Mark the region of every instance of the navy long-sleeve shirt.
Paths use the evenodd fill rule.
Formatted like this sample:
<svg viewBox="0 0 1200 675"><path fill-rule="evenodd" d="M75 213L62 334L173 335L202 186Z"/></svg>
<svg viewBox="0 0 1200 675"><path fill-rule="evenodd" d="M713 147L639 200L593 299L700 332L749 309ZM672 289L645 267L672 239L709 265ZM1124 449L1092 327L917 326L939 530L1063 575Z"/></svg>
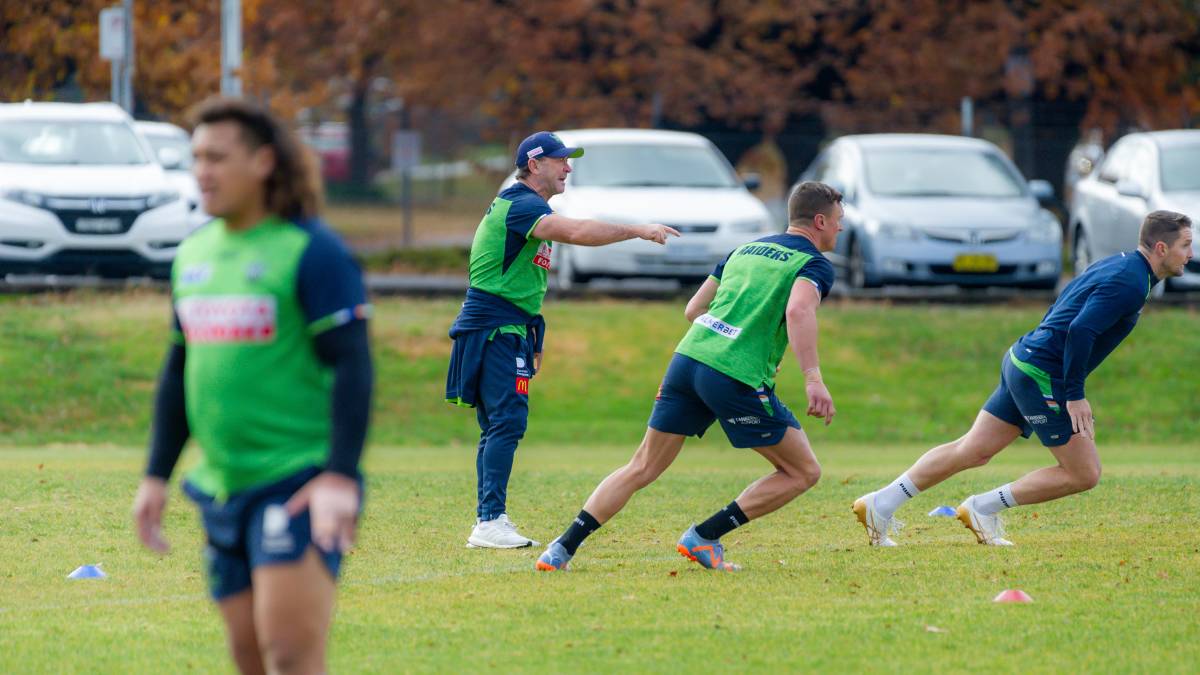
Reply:
<svg viewBox="0 0 1200 675"><path fill-rule="evenodd" d="M1049 309L1037 328L1020 338L1012 349L1017 358L1038 367L1050 375L1053 388L1063 393L1068 401L1085 399L1084 380L1133 329L1153 286L1158 280L1145 256L1138 251L1113 255L1097 262L1066 286L1057 300Z"/></svg>

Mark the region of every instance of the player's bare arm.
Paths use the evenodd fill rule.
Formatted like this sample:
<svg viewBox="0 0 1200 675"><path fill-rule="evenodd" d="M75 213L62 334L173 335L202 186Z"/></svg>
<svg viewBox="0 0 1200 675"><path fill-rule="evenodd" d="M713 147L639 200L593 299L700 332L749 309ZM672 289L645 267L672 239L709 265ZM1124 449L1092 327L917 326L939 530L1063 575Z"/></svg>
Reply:
<svg viewBox="0 0 1200 675"><path fill-rule="evenodd" d="M169 552L169 545L162 534L162 522L168 496L168 490L166 481L156 476L145 476L139 485L133 508L133 515L140 540L148 548L159 553Z"/></svg>
<svg viewBox="0 0 1200 675"><path fill-rule="evenodd" d="M632 239L642 239L664 245L669 237L679 237L680 233L673 228L662 224L619 224L587 219L576 219L556 214L550 214L541 219L531 234L538 239L563 243L587 246L599 246Z"/></svg>
<svg viewBox="0 0 1200 675"><path fill-rule="evenodd" d="M789 343L805 375L808 404L807 415L824 419L826 426L830 424L836 412L832 398L822 379L817 348L818 331L816 311L820 304L820 294L815 285L806 279L797 279L793 286L785 314Z"/></svg>
<svg viewBox="0 0 1200 675"><path fill-rule="evenodd" d="M716 294L720 282L715 277L709 276L702 284L687 304L685 308L685 316L689 322L693 322L698 317L707 312Z"/></svg>

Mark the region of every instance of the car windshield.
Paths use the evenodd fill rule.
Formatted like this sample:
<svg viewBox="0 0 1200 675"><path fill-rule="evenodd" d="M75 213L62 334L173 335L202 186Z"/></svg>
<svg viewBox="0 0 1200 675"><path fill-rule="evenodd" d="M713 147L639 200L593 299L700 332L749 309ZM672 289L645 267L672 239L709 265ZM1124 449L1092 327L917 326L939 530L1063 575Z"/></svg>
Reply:
<svg viewBox="0 0 1200 675"><path fill-rule="evenodd" d="M666 144L585 144L585 156L572 162L572 183L577 186L598 187L666 187L733 188L739 185L733 172L723 157L710 147Z"/></svg>
<svg viewBox="0 0 1200 675"><path fill-rule="evenodd" d="M1164 147L1161 154L1161 164L1162 188L1164 192L1183 191L1200 191L1200 143Z"/></svg>
<svg viewBox="0 0 1200 675"><path fill-rule="evenodd" d="M51 165L128 165L149 163L149 159L129 126L124 123L68 120L9 120L0 125L0 163L10 163Z"/></svg>
<svg viewBox="0 0 1200 675"><path fill-rule="evenodd" d="M188 138L180 136L175 136L155 135L145 134L146 139L150 144L156 155L166 148L172 148L179 154L180 162L175 168L175 170L190 170L193 162L193 157L190 142Z"/></svg>
<svg viewBox="0 0 1200 675"><path fill-rule="evenodd" d="M868 150L865 154L867 182L872 192L881 196L902 197L923 197L930 196L999 198L1018 197L1026 194L1024 185L999 156L992 152L969 149L883 148Z"/></svg>

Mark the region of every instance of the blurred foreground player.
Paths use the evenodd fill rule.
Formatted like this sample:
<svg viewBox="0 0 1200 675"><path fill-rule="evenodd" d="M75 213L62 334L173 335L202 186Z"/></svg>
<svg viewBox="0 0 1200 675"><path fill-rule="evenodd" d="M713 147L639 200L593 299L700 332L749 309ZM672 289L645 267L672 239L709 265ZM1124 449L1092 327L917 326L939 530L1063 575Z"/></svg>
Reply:
<svg viewBox="0 0 1200 675"><path fill-rule="evenodd" d="M194 168L206 212L217 218L194 233L180 246L172 271L175 332L157 391L149 461L133 507L141 542L159 553L168 549L160 531L169 478L188 437L196 438L202 456L184 483L184 491L198 504L207 538L206 558L211 592L226 623L230 653L242 673L323 673L340 557L352 544L363 494L359 464L368 424L373 375L366 321L369 312L361 272L340 241L317 218L320 192L314 169L290 132L263 110L242 101L214 99L195 111Z"/></svg>

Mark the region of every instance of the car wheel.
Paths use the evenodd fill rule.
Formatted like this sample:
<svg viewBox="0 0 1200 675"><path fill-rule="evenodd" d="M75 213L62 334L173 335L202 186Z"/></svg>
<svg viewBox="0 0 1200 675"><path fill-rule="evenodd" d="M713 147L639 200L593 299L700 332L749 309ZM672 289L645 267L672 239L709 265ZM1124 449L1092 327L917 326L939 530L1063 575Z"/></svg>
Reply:
<svg viewBox="0 0 1200 675"><path fill-rule="evenodd" d="M1074 274L1077 276L1087 269L1092 262L1087 236L1081 227L1076 227L1072 250L1072 259Z"/></svg>
<svg viewBox="0 0 1200 675"><path fill-rule="evenodd" d="M866 267L866 262L861 243L858 236L851 240L848 265L848 280L851 287L855 289L871 288L878 287L878 283L868 278Z"/></svg>

